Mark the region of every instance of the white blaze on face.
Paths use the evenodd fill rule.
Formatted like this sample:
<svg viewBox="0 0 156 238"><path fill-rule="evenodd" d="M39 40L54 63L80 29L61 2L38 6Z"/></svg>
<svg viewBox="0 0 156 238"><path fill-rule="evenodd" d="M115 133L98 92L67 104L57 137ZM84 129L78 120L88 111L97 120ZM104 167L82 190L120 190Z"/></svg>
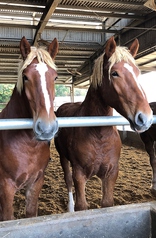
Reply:
<svg viewBox="0 0 156 238"><path fill-rule="evenodd" d="M138 79L133 70L133 67L128 64L129 63L124 63L124 67L131 73L136 82L138 86L138 87L145 98L145 95L138 81Z"/></svg>
<svg viewBox="0 0 156 238"><path fill-rule="evenodd" d="M45 63L41 62L42 63L38 63L36 66L36 69L39 73L40 74L41 86L45 101L45 106L48 114L49 116L51 104L50 103L50 99L47 88L46 84L45 73L46 73L48 69Z"/></svg>

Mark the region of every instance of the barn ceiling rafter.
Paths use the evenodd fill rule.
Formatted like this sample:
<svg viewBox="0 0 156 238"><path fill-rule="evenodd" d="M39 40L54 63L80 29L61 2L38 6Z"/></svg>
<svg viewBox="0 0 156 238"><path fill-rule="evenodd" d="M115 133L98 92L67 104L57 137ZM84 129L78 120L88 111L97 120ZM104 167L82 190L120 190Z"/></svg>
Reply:
<svg viewBox="0 0 156 238"><path fill-rule="evenodd" d="M74 84L75 86L84 87L89 85L89 79L92 72L92 67L95 59L102 53L106 40L114 34L117 44L128 46L136 38L138 38L140 45L139 51L136 60L142 72L156 70L156 10L154 0L139 0L76 0L2 0L0 3L0 83L16 83L18 66L20 60L19 43L22 37L25 36L31 44L38 45L45 47L56 37L59 42L59 52L56 58L56 64L58 68L58 83L63 84ZM150 8L152 4L153 9Z"/></svg>

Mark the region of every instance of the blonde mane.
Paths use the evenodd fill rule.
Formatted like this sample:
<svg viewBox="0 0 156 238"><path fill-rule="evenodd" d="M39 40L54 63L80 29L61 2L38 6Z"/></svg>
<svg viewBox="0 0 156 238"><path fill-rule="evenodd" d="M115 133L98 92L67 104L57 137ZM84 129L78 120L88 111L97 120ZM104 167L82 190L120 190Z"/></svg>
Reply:
<svg viewBox="0 0 156 238"><path fill-rule="evenodd" d="M42 48L31 47L31 51L28 55L25 61L22 61L19 65L18 74L17 89L20 94L23 87L23 83L22 74L24 69L29 65L30 65L34 58L38 58L37 59L39 63L44 62L48 65L53 69L55 70L57 69L55 64L50 55L47 51Z"/></svg>
<svg viewBox="0 0 156 238"><path fill-rule="evenodd" d="M136 63L135 60L129 51L126 47L117 46L114 53L112 55L109 59L108 61L110 62L109 68L108 73L109 71L109 80L110 78L110 73L111 69L114 64L122 61L123 60L128 63L129 62L133 63L136 67ZM91 77L91 84L92 84L94 88L96 88L102 84L103 72L103 63L104 53L96 59L94 64L93 73Z"/></svg>

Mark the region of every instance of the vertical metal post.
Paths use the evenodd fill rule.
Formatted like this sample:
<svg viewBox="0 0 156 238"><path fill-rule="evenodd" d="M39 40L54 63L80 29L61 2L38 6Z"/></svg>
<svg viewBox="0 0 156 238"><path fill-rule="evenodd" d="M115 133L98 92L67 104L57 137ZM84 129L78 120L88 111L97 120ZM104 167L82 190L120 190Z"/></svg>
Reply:
<svg viewBox="0 0 156 238"><path fill-rule="evenodd" d="M102 46L104 44L106 40L106 36L104 32L102 32L101 34L101 38ZM105 29L105 22L102 23L102 28Z"/></svg>
<svg viewBox="0 0 156 238"><path fill-rule="evenodd" d="M127 131L125 130L125 126L123 124L122 129L123 141L127 136Z"/></svg>
<svg viewBox="0 0 156 238"><path fill-rule="evenodd" d="M72 84L70 88L70 92L71 102L74 102L74 85Z"/></svg>

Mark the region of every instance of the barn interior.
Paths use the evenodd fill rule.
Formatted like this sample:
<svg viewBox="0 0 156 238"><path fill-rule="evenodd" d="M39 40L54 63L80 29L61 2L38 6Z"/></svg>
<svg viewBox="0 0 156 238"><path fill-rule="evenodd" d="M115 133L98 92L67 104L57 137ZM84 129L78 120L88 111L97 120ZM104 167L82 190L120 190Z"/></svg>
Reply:
<svg viewBox="0 0 156 238"><path fill-rule="evenodd" d="M31 45L47 47L52 40L56 37L59 43L59 52L55 60L58 70L58 78L56 83L74 87L85 88L89 87L94 61L103 51L106 41L113 35L118 45L129 46L136 37L139 41L140 47L136 57L136 61L142 73L156 71L156 5L154 0L86 0L4 0L0 2L0 83L16 83L17 79L18 65L21 58L19 48L19 44L22 37L25 36Z"/></svg>
<svg viewBox="0 0 156 238"><path fill-rule="evenodd" d="M102 54L107 40L113 35L118 45L129 47L134 39L138 38L140 46L136 59L136 61L143 75L148 72L156 71L156 0L2 0L0 3L0 84L15 84L17 80L19 62L21 61L21 57L19 46L21 38L25 36L31 45L47 47L56 36L59 43L59 50L55 62L57 66L58 76L56 84L68 85L71 89L78 88L88 88L95 58ZM83 212L77 220L83 224L78 227L76 221L69 214L55 215L51 217L46 215L61 213L65 213L64 192L65 187L62 172L62 170L58 170L58 155L53 151L53 159L50 163L49 176L46 174L46 183L40 199L39 215L43 217L24 220L1 223L1 237L47 237L57 237L58 233L62 237L67 237L62 232L63 226L59 218L69 220L69 227L74 227L73 236L69 235L68 237L82 237L82 234L91 238L91 225L101 220L100 226L95 231L99 230L101 233L106 230L112 232L110 224L115 224L115 228L113 231L114 237L156 237L156 232L155 228L156 222L156 202L137 206L131 205L125 217L124 211L127 207L120 209L122 204L136 203L154 200L156 198L149 191L149 186L152 174L148 159L143 159L148 156L132 148L132 143L126 152L123 150L121 165L122 169L115 191L115 205L119 205L120 208L109 210L103 210L96 211L98 216L94 219L95 215L95 211L90 211L88 219L93 212L92 220L82 221ZM22 196L21 200L16 199L16 218L24 218L24 211L21 212L19 205L25 207L25 201ZM92 203L93 187L93 179L90 186L91 194L90 198L91 209L100 208ZM52 190L53 186L56 181L59 188ZM125 180L125 174L133 176ZM138 145L138 141L135 141L136 136L133 140L135 145ZM95 180L97 187L101 191L97 180ZM62 176L60 182L57 173ZM59 226L54 226L54 219ZM92 237L96 237L96 233L92 233ZM119 219L116 226L116 217ZM62 189L62 194L60 194L60 186ZM46 201L46 206L41 200ZM108 236L113 237L111 232ZM138 167L142 169L137 171ZM48 179L52 177L53 181ZM81 233L77 235L76 231ZM127 151L131 152L130 156ZM84 234L83 227L86 232ZM117 231L121 233L117 235ZM55 161L57 162L54 168ZM100 212L100 218L98 214Z"/></svg>

